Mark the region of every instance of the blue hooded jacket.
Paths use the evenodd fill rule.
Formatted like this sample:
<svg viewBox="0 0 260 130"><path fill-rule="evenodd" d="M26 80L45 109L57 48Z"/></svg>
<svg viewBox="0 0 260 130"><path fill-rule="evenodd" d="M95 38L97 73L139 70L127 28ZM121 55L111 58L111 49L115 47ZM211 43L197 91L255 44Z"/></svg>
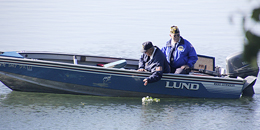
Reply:
<svg viewBox="0 0 260 130"><path fill-rule="evenodd" d="M146 54L142 54L141 58L139 60L139 69L144 69L150 72L152 72L152 75L146 78L148 80L148 84L149 83L155 82L160 80L164 72L165 73L169 73L170 71L170 67L167 61L165 56L158 47L155 46L156 48L155 52L153 56L153 59L149 59L151 58L147 55Z"/></svg>
<svg viewBox="0 0 260 130"><path fill-rule="evenodd" d="M172 58L171 52L174 47L171 44L171 38L170 40L166 42L166 46L161 49L162 51L166 56L166 58L168 62L169 63L171 68L175 68L173 69L179 68L183 65L188 65L190 68L194 66L194 65L198 59L196 52L194 48L190 42L185 39L181 37L180 38L180 42L178 43L177 44L174 51L173 50L174 56L174 58Z"/></svg>

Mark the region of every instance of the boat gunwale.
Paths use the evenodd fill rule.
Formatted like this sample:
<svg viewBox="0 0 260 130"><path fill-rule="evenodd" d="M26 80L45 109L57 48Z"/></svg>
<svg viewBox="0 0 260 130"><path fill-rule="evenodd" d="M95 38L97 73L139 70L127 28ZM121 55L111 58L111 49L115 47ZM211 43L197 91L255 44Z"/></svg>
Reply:
<svg viewBox="0 0 260 130"><path fill-rule="evenodd" d="M129 60L138 61L138 60L130 58L117 57L107 56L96 56L90 55L78 54L74 53L76 54L70 53L57 52L41 51L37 52L39 51L20 51L20 52L18 51L19 54L38 54L53 55L57 55L72 56L82 56L89 57L100 58L115 59L121 60L122 59Z"/></svg>

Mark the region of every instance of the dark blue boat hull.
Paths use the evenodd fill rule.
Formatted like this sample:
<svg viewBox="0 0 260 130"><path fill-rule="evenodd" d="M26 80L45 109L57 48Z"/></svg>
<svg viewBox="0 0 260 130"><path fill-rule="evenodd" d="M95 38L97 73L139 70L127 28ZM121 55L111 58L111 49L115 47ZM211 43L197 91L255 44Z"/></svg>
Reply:
<svg viewBox="0 0 260 130"><path fill-rule="evenodd" d="M129 70L109 68L105 68L93 66L87 66L53 62L40 61L28 59L11 58L2 58L0 61L0 80L7 86L13 90L19 91L38 92L63 93L76 94L82 94L106 96L135 97L153 96L154 97L186 97L209 98L239 98L241 95L244 82L243 80L212 77L195 76L187 75L183 75L165 74L161 80L155 83L150 83L145 87L142 80L150 75L150 73L144 72L138 72L134 70Z"/></svg>

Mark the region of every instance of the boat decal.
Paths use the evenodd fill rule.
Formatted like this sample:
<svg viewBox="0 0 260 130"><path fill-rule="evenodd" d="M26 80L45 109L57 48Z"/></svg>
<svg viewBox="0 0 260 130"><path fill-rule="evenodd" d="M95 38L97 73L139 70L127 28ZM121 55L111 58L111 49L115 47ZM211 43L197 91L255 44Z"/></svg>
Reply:
<svg viewBox="0 0 260 130"><path fill-rule="evenodd" d="M1 61L0 66L1 67L6 67L13 68L26 69L28 71L32 71L32 66L31 65L27 65L12 63L2 63Z"/></svg>
<svg viewBox="0 0 260 130"><path fill-rule="evenodd" d="M111 79L111 75L103 78L103 82L109 82Z"/></svg>
<svg viewBox="0 0 260 130"><path fill-rule="evenodd" d="M27 71L32 71L32 66L27 66Z"/></svg>
<svg viewBox="0 0 260 130"><path fill-rule="evenodd" d="M231 94L235 94L240 93L241 90L243 86L243 84L232 83L226 84L228 83L216 82L202 81L197 81L185 80L188 81L192 81L190 82L183 82L183 80L181 80L167 81L166 79L165 84L165 88L178 89L184 89L191 90L195 90L195 91L200 89L200 87L204 87L208 92L213 93L220 93ZM201 85L203 86L200 86Z"/></svg>
<svg viewBox="0 0 260 130"><path fill-rule="evenodd" d="M243 86L244 85L234 84L222 84L211 82L202 82L203 86L207 89L206 90L212 93L220 93L231 94L235 94L241 92L241 90Z"/></svg>
<svg viewBox="0 0 260 130"><path fill-rule="evenodd" d="M214 83L214 85L221 86L225 86L234 87L236 85L232 84L220 83Z"/></svg>
<svg viewBox="0 0 260 130"><path fill-rule="evenodd" d="M0 68L1 66L5 67L6 65L6 63L0 63Z"/></svg>
<svg viewBox="0 0 260 130"><path fill-rule="evenodd" d="M200 85L195 83L180 82L174 82L166 81L166 86L164 87L168 88L181 89L187 88L185 89L189 90L199 90Z"/></svg>
<svg viewBox="0 0 260 130"><path fill-rule="evenodd" d="M131 77L136 81L141 81L141 78L137 76L133 75Z"/></svg>
<svg viewBox="0 0 260 130"><path fill-rule="evenodd" d="M110 82L112 77L110 74L110 76L106 76L102 79L102 83L93 83L94 86L103 87L109 87L108 84L108 83L112 83Z"/></svg>
<svg viewBox="0 0 260 130"><path fill-rule="evenodd" d="M17 64L11 63L7 65L9 66L7 67L16 68Z"/></svg>
<svg viewBox="0 0 260 130"><path fill-rule="evenodd" d="M27 69L27 66L25 65L19 65L19 69Z"/></svg>

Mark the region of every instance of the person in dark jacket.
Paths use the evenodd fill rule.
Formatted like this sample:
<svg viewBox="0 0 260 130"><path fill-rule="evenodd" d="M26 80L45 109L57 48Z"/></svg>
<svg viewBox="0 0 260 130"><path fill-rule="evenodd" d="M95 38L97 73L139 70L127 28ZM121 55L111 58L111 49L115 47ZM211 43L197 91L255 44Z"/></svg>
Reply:
<svg viewBox="0 0 260 130"><path fill-rule="evenodd" d="M180 32L178 27L176 26L171 26L170 31L170 35L171 39L165 43L167 45L160 50L164 53L169 64L171 69L171 73L180 74L188 74L191 70L191 69L194 65L198 59L197 54L192 44L188 41L182 37L180 36Z"/></svg>
<svg viewBox="0 0 260 130"><path fill-rule="evenodd" d="M143 49L140 51L143 53L139 61L139 67L138 71L145 71L152 72L152 75L148 77L143 80L145 86L149 83L156 82L160 80L163 74L164 73L168 73L170 72L170 68L165 56L162 52L157 46L153 46L152 42L148 41L141 44L143 45Z"/></svg>

